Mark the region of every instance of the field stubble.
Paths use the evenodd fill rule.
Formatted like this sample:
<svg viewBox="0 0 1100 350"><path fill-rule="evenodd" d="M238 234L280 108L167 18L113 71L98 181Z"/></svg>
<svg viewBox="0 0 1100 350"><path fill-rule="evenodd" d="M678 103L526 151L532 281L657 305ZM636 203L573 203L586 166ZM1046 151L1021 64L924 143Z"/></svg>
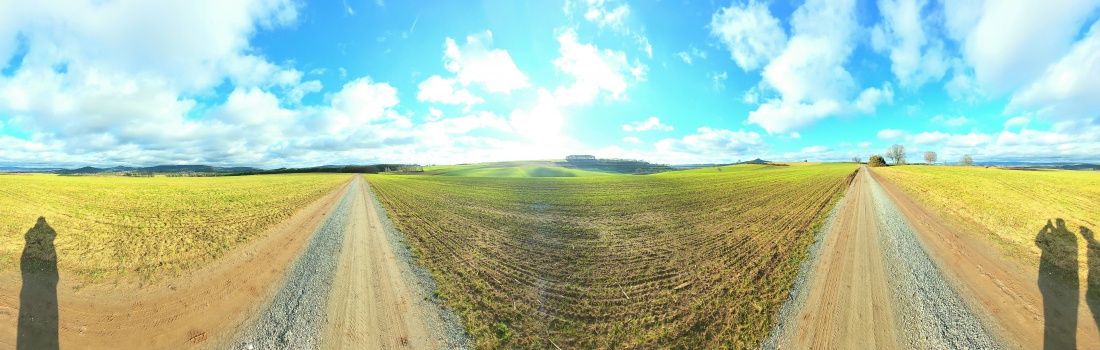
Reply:
<svg viewBox="0 0 1100 350"><path fill-rule="evenodd" d="M183 271L222 256L229 250L256 237L351 178L346 174L296 174L228 177L175 178L71 177L44 175L20 176L0 176L0 261L1 271L18 269L18 258L24 245L24 235L40 216L57 231L56 244L58 267L62 272L93 280L137 276L144 279L157 278L168 273Z"/></svg>
<svg viewBox="0 0 1100 350"><path fill-rule="evenodd" d="M450 178L446 177L377 175L367 179L421 262L433 272L441 295L459 314L479 347L551 348L556 347L753 347L767 334L819 225L849 182L857 166L845 163L802 167L730 168L722 173L600 177L565 179Z"/></svg>

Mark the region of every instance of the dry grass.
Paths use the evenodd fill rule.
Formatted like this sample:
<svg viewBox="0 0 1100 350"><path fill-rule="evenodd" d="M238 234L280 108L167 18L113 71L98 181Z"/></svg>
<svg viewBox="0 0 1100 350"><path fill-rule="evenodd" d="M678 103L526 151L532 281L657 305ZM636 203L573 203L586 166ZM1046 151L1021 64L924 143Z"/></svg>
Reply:
<svg viewBox="0 0 1100 350"><path fill-rule="evenodd" d="M260 235L268 228L290 217L297 211L349 179L349 174L295 174L229 177L182 178L69 177L48 175L18 176L0 176L0 271L17 270L24 245L24 236L41 216L57 234L55 242L60 270L90 279L136 276L147 279L188 269L217 258L229 250Z"/></svg>
<svg viewBox="0 0 1100 350"><path fill-rule="evenodd" d="M772 320L788 291L817 229L857 168L855 164L825 164L813 166L734 167L720 173L674 172L642 176L606 176L571 178L499 178L375 175L366 177L393 221L403 231L419 261L432 270L441 296L455 309L480 348L754 348L771 328Z"/></svg>
<svg viewBox="0 0 1100 350"><path fill-rule="evenodd" d="M1036 236L1051 222L1063 219L1066 229L1077 237L1078 267L1083 273L1086 267L1086 243L1080 233L1085 230L1096 232L1100 227L1100 173L1088 171L1029 171L972 167L917 166L896 166L887 168L876 168L875 172L897 185L924 205L933 209L973 231L982 232L1001 247L1005 253L1031 266L1037 266L1041 251L1036 245Z"/></svg>

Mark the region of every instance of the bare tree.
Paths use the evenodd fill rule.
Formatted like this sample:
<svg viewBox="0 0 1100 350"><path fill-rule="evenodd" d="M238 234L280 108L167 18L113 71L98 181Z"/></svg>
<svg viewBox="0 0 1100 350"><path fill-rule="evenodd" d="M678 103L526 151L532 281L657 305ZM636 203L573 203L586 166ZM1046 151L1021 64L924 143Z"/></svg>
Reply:
<svg viewBox="0 0 1100 350"><path fill-rule="evenodd" d="M857 156L856 156L852 158L852 162L857 163L861 163L861 158Z"/></svg>
<svg viewBox="0 0 1100 350"><path fill-rule="evenodd" d="M965 154L961 157L960 162L960 164L965 166L969 166L973 165L973 160L969 154Z"/></svg>
<svg viewBox="0 0 1100 350"><path fill-rule="evenodd" d="M924 154L924 158L925 162L929 164L933 164L936 162L937 158L937 153L932 151L926 151Z"/></svg>
<svg viewBox="0 0 1100 350"><path fill-rule="evenodd" d="M888 149L886 153L886 157L893 161L896 165L905 164L906 152L905 147L899 144L894 144Z"/></svg>

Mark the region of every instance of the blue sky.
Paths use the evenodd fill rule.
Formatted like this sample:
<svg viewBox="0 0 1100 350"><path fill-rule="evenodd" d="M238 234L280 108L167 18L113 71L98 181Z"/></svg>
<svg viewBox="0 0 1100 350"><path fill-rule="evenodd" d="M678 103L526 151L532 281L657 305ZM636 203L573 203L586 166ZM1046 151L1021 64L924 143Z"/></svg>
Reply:
<svg viewBox="0 0 1100 350"><path fill-rule="evenodd" d="M450 2L360 0L308 2L281 0L168 2L164 1L89 1L0 3L0 165L140 165L192 163L270 167L385 162L440 164L498 160L559 158L579 153L671 163L726 162L756 158L775 160L846 160L880 153L891 144L905 144L913 161L929 149L949 163L968 153L978 161L1100 161L1100 1L1068 1L1052 4L1030 1L743 1L723 2L582 0Z"/></svg>

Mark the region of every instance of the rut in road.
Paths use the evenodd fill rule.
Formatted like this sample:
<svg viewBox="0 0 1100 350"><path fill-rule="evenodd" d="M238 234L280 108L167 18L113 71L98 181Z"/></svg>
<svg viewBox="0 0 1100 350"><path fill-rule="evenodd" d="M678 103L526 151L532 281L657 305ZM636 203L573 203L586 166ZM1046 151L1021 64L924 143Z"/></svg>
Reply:
<svg viewBox="0 0 1100 350"><path fill-rule="evenodd" d="M988 329L945 279L919 242L912 228L895 205L864 167L859 172L825 228L803 271L802 282L796 285L771 337L765 342L764 347L831 348L1000 348Z"/></svg>
<svg viewBox="0 0 1100 350"><path fill-rule="evenodd" d="M383 349L388 348L407 348L422 349L467 347L456 318L428 299L430 278L415 270L408 255L398 251L399 234L388 224L362 177L356 177L342 200L314 236L268 307L239 338L234 347L244 349L267 348Z"/></svg>

